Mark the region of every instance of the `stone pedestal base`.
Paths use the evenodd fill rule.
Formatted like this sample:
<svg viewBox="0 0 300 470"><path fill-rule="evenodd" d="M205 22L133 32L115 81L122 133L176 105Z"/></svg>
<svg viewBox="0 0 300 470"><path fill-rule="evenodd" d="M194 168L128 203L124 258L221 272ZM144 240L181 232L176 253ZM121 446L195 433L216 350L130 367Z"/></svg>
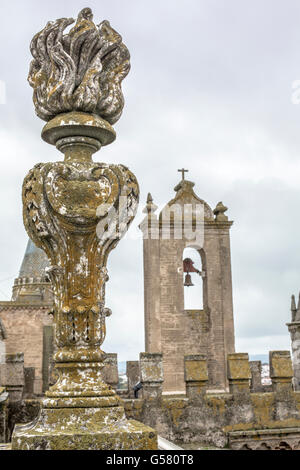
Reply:
<svg viewBox="0 0 300 470"><path fill-rule="evenodd" d="M157 435L154 430L137 421L127 420L122 406L95 408L47 408L48 404L46 399L39 415L35 421L29 424L16 426L12 438L12 450L157 450Z"/></svg>

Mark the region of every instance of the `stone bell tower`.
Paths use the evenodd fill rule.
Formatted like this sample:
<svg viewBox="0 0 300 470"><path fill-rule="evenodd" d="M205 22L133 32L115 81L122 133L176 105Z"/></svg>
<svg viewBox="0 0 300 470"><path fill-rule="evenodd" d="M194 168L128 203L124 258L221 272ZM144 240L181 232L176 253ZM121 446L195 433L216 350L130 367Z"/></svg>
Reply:
<svg viewBox="0 0 300 470"><path fill-rule="evenodd" d="M147 215L139 226L143 233L145 318L145 334L146 352L155 353L163 353L164 363L164 392L184 392L184 355L193 354L207 354L210 389L223 389L227 388L226 369L226 356L235 352L230 245L230 237L229 233L232 223L225 214L227 208L220 202L213 212L206 202L197 197L193 190L194 183L184 179L184 170L179 170L183 172L182 181L175 187L176 197L169 202L158 216L155 213L157 209L150 194L144 211ZM186 247L194 248L200 256L202 264L201 274L203 285L203 308L198 310L184 310L183 253Z"/></svg>

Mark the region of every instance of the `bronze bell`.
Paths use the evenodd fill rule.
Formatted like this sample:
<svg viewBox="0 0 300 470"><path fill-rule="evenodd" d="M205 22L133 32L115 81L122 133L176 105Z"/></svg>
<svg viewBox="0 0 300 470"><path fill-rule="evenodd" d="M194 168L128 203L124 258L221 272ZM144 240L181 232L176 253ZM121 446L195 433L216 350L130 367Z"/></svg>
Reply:
<svg viewBox="0 0 300 470"><path fill-rule="evenodd" d="M184 286L186 287L190 287L195 285L192 282L191 276L190 274L186 274L185 279Z"/></svg>

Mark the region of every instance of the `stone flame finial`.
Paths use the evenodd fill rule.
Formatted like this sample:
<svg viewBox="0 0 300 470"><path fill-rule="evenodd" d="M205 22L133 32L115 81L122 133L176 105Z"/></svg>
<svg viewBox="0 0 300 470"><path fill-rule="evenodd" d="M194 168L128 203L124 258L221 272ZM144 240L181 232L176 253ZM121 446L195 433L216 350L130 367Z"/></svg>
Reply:
<svg viewBox="0 0 300 470"><path fill-rule="evenodd" d="M96 114L113 125L120 117L124 106L124 100L121 87L121 82L127 75L130 69L130 53L122 41L122 37L111 27L109 21L104 21L96 26L93 21L93 14L91 8L84 8L79 14L75 26L65 35L64 30L76 21L72 18L64 18L48 22L44 29L33 37L30 49L34 59L31 63L28 80L34 90L33 99L37 115L45 121L49 121L58 114L76 111Z"/></svg>

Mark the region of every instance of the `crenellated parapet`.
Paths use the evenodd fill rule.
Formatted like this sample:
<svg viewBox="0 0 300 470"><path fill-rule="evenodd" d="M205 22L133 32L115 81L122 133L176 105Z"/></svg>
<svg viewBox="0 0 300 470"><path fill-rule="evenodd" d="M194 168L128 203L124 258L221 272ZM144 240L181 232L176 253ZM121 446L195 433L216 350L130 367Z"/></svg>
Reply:
<svg viewBox="0 0 300 470"><path fill-rule="evenodd" d="M250 388L251 372L249 362L249 358L248 354L236 353L238 354L229 354L227 357L227 362L229 386L229 390L231 394L250 393Z"/></svg>
<svg viewBox="0 0 300 470"><path fill-rule="evenodd" d="M3 444L7 442L8 436L8 410L9 396L5 388L0 385L0 444Z"/></svg>
<svg viewBox="0 0 300 470"><path fill-rule="evenodd" d="M13 402L21 401L24 392L25 382L24 357L24 353L17 353L13 354L6 354L3 361L0 365L0 386L4 386L9 395L10 401Z"/></svg>
<svg viewBox="0 0 300 470"><path fill-rule="evenodd" d="M300 395L292 390L292 365L289 351L271 351L270 356L270 370L272 382L272 391L252 391L252 376L248 354L231 354L227 356L227 376L230 386L229 392L219 392L207 390L207 358L203 355L186 355L184 361L186 391L185 395L163 393L155 395L160 400L153 400L147 391L143 398L133 400L128 398L124 400L127 417L138 419L156 428L160 435L173 441L194 442L200 443L204 446L210 445L222 448L229 445L233 449L275 449L300 449ZM141 368L148 367L148 383L157 381L157 364L162 360L156 355L143 355Z"/></svg>
<svg viewBox="0 0 300 470"><path fill-rule="evenodd" d="M128 365L127 372L131 371L131 365L135 374L134 380L141 380L143 388L135 400L130 396L123 398L127 418L138 420L156 429L161 436L174 441L197 442L222 448L228 445L233 449L300 449L300 394L292 390L292 370L291 359L288 351L275 351L270 353L270 366L273 391L253 392L250 385L251 368L247 354L228 355L227 375L231 386L230 392L223 393L207 390L207 358L203 355L188 355L184 359L186 394L173 394L162 393L163 374L161 354L153 354L141 353L140 362L136 361ZM25 400L23 406L28 415L37 409L32 400ZM114 363L116 355L110 355L109 362Z"/></svg>
<svg viewBox="0 0 300 470"><path fill-rule="evenodd" d="M208 374L207 355L188 355L184 357L184 368L185 374L184 374L186 386L186 392L187 398L192 399L199 398L206 393L208 385Z"/></svg>

